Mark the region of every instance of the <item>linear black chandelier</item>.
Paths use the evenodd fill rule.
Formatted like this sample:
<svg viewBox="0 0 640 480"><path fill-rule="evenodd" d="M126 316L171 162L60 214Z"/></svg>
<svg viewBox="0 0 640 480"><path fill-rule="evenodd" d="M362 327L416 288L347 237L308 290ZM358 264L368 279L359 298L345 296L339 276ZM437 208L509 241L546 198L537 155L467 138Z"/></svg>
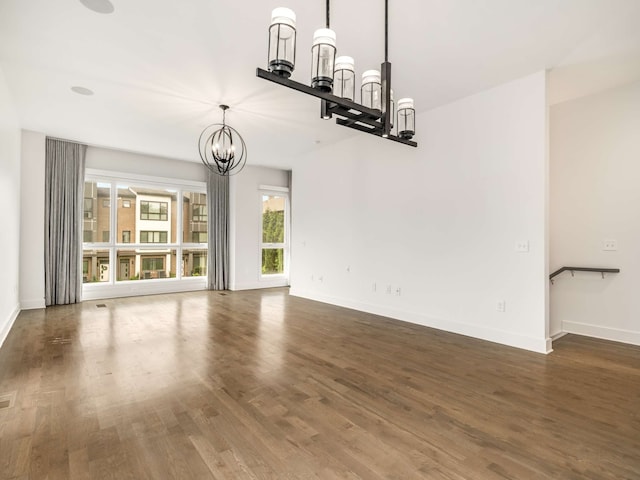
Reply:
<svg viewBox="0 0 640 480"><path fill-rule="evenodd" d="M334 115L338 116L335 123L411 146L417 147L417 143L411 140L415 132L415 114L413 98L403 98L398 101L398 110L396 119L391 82L391 64L388 60L388 0L385 0L385 56L380 72L376 70L365 71L362 76L361 104L355 103L355 74L353 58L345 56L336 58L336 35L330 28L330 0L326 0L326 28L315 30L312 49L312 75L311 86L289 79L295 67L296 33L296 17L294 12L286 7L273 9L269 35L268 71L257 67L256 75L261 78L316 97L321 99L321 118L330 119ZM397 134L391 134L395 122Z"/></svg>

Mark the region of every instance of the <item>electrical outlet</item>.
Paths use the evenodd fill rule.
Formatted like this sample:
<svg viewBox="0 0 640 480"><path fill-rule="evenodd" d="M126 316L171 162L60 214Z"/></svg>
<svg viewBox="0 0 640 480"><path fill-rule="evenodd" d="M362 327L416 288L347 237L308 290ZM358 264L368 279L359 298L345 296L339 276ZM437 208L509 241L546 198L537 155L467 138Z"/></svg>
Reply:
<svg viewBox="0 0 640 480"><path fill-rule="evenodd" d="M319 282L323 283L323 276L319 276L318 279Z"/></svg>
<svg viewBox="0 0 640 480"><path fill-rule="evenodd" d="M391 285L387 285L386 288L386 294L391 294L392 292L392 287Z"/></svg>
<svg viewBox="0 0 640 480"><path fill-rule="evenodd" d="M527 240L524 240L516 242L515 248L516 252L521 253L525 253L529 252L530 247L529 246L529 241Z"/></svg>
<svg viewBox="0 0 640 480"><path fill-rule="evenodd" d="M503 300L499 300L496 304L496 310L499 312L505 312L506 310L506 302Z"/></svg>
<svg viewBox="0 0 640 480"><path fill-rule="evenodd" d="M399 287L398 286L395 290L395 294L396 296L400 296L401 294L401 288Z"/></svg>
<svg viewBox="0 0 640 480"><path fill-rule="evenodd" d="M617 245L617 241L613 239L605 239L603 242L603 246L602 250L605 251L617 251L618 249Z"/></svg>

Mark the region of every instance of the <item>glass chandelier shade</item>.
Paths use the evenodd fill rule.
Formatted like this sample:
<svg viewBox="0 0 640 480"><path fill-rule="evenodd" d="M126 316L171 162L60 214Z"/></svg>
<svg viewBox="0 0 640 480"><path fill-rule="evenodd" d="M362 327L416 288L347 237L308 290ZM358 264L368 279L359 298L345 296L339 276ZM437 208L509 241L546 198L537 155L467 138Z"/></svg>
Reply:
<svg viewBox="0 0 640 480"><path fill-rule="evenodd" d="M311 86L324 92L331 92L333 84L336 49L336 36L333 30L326 28L315 30L311 54L312 52L312 77Z"/></svg>
<svg viewBox="0 0 640 480"><path fill-rule="evenodd" d="M336 58L335 65L334 83L333 92L334 95L354 101L355 99L355 79L354 58L347 56L341 56Z"/></svg>
<svg viewBox="0 0 640 480"><path fill-rule="evenodd" d="M239 133L232 127L226 125L225 118L226 111L229 107L225 105L219 105L223 112L223 122L210 125L204 129L199 138L199 151L201 159L204 165L212 172L222 176L228 176L237 174L244 168L247 156L247 150L245 142Z"/></svg>
<svg viewBox="0 0 640 480"><path fill-rule="evenodd" d="M397 126L399 137L406 139L411 139L415 133L415 112L413 99L409 98L403 98L398 101Z"/></svg>
<svg viewBox="0 0 640 480"><path fill-rule="evenodd" d="M272 18L269 30L269 40L268 61L269 71L286 78L290 77L295 67L296 39L296 15L292 10L282 7L272 10Z"/></svg>
<svg viewBox="0 0 640 480"><path fill-rule="evenodd" d="M361 98L362 105L372 109L381 110L381 76L379 71L375 70L367 70L362 75Z"/></svg>

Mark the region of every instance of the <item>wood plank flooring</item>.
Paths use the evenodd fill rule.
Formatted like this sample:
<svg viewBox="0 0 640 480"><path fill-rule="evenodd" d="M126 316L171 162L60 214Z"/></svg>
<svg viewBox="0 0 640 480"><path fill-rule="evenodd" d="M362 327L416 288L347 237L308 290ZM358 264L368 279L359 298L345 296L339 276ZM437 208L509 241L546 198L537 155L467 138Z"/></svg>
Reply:
<svg viewBox="0 0 640 480"><path fill-rule="evenodd" d="M640 348L569 335L554 343L554 353L545 356L289 296L286 289L242 292L199 292L90 302L21 313L0 352L0 479L474 479L640 479Z"/></svg>

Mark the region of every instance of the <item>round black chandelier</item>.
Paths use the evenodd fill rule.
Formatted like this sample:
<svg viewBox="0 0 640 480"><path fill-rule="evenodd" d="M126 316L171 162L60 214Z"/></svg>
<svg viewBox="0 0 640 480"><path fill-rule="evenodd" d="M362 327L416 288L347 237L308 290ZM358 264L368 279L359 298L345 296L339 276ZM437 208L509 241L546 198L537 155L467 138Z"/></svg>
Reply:
<svg viewBox="0 0 640 480"><path fill-rule="evenodd" d="M230 107L226 105L219 105L223 112L223 119L222 124L218 123L210 125L204 129L199 138L199 151L202 162L210 171L222 176L227 176L234 175L240 172L245 165L247 156L246 144L240 134L234 128L227 125L225 121L226 111Z"/></svg>

